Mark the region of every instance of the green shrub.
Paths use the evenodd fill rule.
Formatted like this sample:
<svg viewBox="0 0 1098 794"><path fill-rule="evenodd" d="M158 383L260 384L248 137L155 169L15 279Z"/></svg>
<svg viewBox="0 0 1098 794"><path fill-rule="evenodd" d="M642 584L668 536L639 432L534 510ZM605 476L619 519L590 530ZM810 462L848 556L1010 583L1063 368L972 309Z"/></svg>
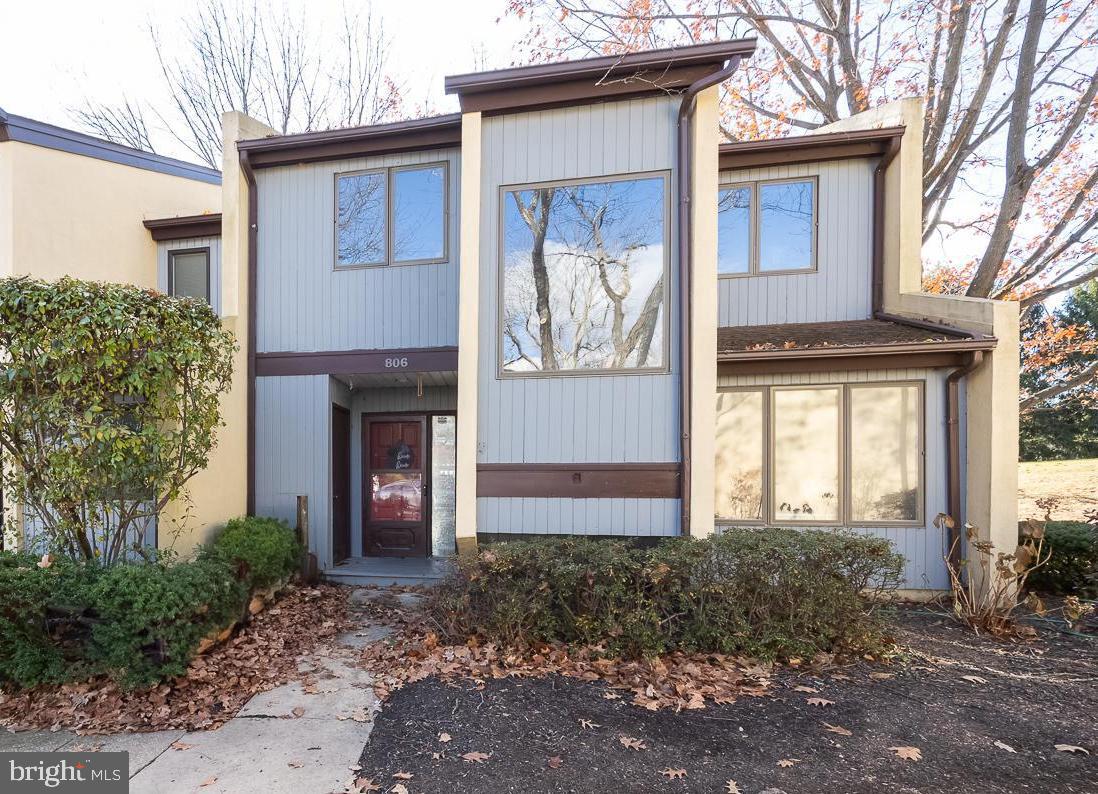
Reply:
<svg viewBox="0 0 1098 794"><path fill-rule="evenodd" d="M872 648L882 640L883 626L877 606L862 595L866 589L892 589L899 583L903 562L885 540L825 531L730 529L707 540L673 539L646 550L626 542L575 538L513 542L489 546L476 557L461 562L457 573L433 592L429 609L444 638L458 642L473 634L495 641L518 645L549 642L604 646L610 654L636 657L676 651L738 653L769 658L811 655L819 651Z"/></svg>
<svg viewBox="0 0 1098 794"><path fill-rule="evenodd" d="M230 562L235 566L241 566L250 589L266 588L286 579L296 570L299 563L301 550L295 533L285 522L275 519L250 516L231 520L205 550L203 556L209 558L219 558Z"/></svg>
<svg viewBox="0 0 1098 794"><path fill-rule="evenodd" d="M1083 597L1098 597L1098 528L1082 522L1047 522L1045 529L1045 545L1052 552L1049 562L1029 575L1026 587L1038 592L1060 595L1075 595Z"/></svg>

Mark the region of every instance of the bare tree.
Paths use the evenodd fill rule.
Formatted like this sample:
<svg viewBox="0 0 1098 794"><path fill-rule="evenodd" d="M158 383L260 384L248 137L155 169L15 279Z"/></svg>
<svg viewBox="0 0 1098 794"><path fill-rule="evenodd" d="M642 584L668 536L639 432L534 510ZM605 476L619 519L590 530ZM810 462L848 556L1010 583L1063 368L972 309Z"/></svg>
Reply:
<svg viewBox="0 0 1098 794"><path fill-rule="evenodd" d="M614 53L748 35L758 36L762 45L725 89L721 125L728 139L747 139L808 131L902 96L920 95L924 101L923 239L965 239L977 253L964 261L942 261L927 286L978 296L1020 300L1025 307L1097 278L1098 270L1098 0L970 0L889 0L880 3L840 0L511 0L510 10L532 20L525 44L530 60Z"/></svg>
<svg viewBox="0 0 1098 794"><path fill-rule="evenodd" d="M376 123L394 115L401 107L400 85L387 76L389 42L381 22L369 10L353 13L345 8L338 31L313 30L304 8L296 17L256 0L205 0L177 25L183 45L178 51L172 50L155 26L148 29L156 49L167 98L162 102L107 104L90 103L75 114L84 127L113 141L151 151L154 147L145 122L146 113L158 120L167 134L200 160L216 168L221 164L221 113L237 109L284 133Z"/></svg>

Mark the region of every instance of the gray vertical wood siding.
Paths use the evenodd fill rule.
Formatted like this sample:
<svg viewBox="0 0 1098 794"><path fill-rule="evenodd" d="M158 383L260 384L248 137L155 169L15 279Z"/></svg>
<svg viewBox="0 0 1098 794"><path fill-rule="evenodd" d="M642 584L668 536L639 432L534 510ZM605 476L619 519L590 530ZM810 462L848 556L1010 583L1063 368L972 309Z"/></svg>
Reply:
<svg viewBox="0 0 1098 794"><path fill-rule="evenodd" d="M257 352L412 348L456 345L457 336L460 157L457 149L423 151L257 170L259 216L257 284ZM380 167L439 162L448 161L449 261L437 264L407 265L335 270L334 265L334 180L337 173Z"/></svg>
<svg viewBox="0 0 1098 794"><path fill-rule="evenodd" d="M188 238L176 240L157 241L157 287L162 292L168 292L168 253L174 251L201 248L210 248L210 292L211 306L221 316L221 292L222 252L221 237Z"/></svg>
<svg viewBox="0 0 1098 794"><path fill-rule="evenodd" d="M943 559L947 551L945 531L933 527L933 519L938 513L947 511L946 444L945 370L898 369L854 372L743 376L718 376L718 387L809 385L903 381L924 381L925 416L924 527L852 527L853 532L888 539L906 560L904 586L913 589L948 589L949 582Z"/></svg>
<svg viewBox="0 0 1098 794"><path fill-rule="evenodd" d="M872 173L876 160L850 160L721 171L720 186L742 182L812 176L818 176L818 215L817 268L815 272L795 274L749 275L719 279L719 326L734 326L865 319L871 315L872 195Z"/></svg>
<svg viewBox="0 0 1098 794"><path fill-rule="evenodd" d="M479 463L628 462L678 461L678 379L677 292L674 215L675 156L677 97L658 97L491 117L483 120L482 203L480 238L480 361L477 430ZM499 379L497 372L500 340L499 305L500 187L533 182L616 175L648 171L669 172L671 283L664 307L671 310L670 374L566 376ZM478 530L485 532L559 531L636 534L642 529L657 534L677 533L677 500L548 500L478 498Z"/></svg>

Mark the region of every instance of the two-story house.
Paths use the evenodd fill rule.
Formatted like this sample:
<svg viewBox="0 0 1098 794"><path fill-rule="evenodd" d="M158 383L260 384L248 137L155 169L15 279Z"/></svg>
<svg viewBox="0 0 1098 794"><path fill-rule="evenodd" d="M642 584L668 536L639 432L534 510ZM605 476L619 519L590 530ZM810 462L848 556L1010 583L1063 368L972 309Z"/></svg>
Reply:
<svg viewBox="0 0 1098 794"><path fill-rule="evenodd" d="M278 136L236 113L226 117L225 252L238 308L248 316L247 502L253 512L294 520L298 496L308 496L311 549L329 575L365 575L379 556L432 560L486 541L541 534L645 537L704 536L726 525L845 527L891 539L908 560L908 588L943 589L952 530L933 524L940 512L977 525L982 536L1008 547L1016 530L1017 310L1012 304L920 293L921 110L916 100L878 108L807 137L722 144L718 136L718 87L756 47L753 39L448 77L445 88L460 100L461 113L377 126Z"/></svg>

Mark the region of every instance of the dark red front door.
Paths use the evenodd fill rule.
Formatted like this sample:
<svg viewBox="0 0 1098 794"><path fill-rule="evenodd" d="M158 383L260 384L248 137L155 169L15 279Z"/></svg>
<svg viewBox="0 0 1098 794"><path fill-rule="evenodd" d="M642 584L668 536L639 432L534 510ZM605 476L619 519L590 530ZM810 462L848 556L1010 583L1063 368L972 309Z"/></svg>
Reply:
<svg viewBox="0 0 1098 794"><path fill-rule="evenodd" d="M363 421L364 554L368 556L427 556L428 542L427 518L428 508L426 421L424 416L372 417L365 415Z"/></svg>
<svg viewBox="0 0 1098 794"><path fill-rule="evenodd" d="M333 554L334 562L338 563L350 556L351 541L350 500L350 466L351 462L350 433L350 411L333 403L332 408L332 506Z"/></svg>

